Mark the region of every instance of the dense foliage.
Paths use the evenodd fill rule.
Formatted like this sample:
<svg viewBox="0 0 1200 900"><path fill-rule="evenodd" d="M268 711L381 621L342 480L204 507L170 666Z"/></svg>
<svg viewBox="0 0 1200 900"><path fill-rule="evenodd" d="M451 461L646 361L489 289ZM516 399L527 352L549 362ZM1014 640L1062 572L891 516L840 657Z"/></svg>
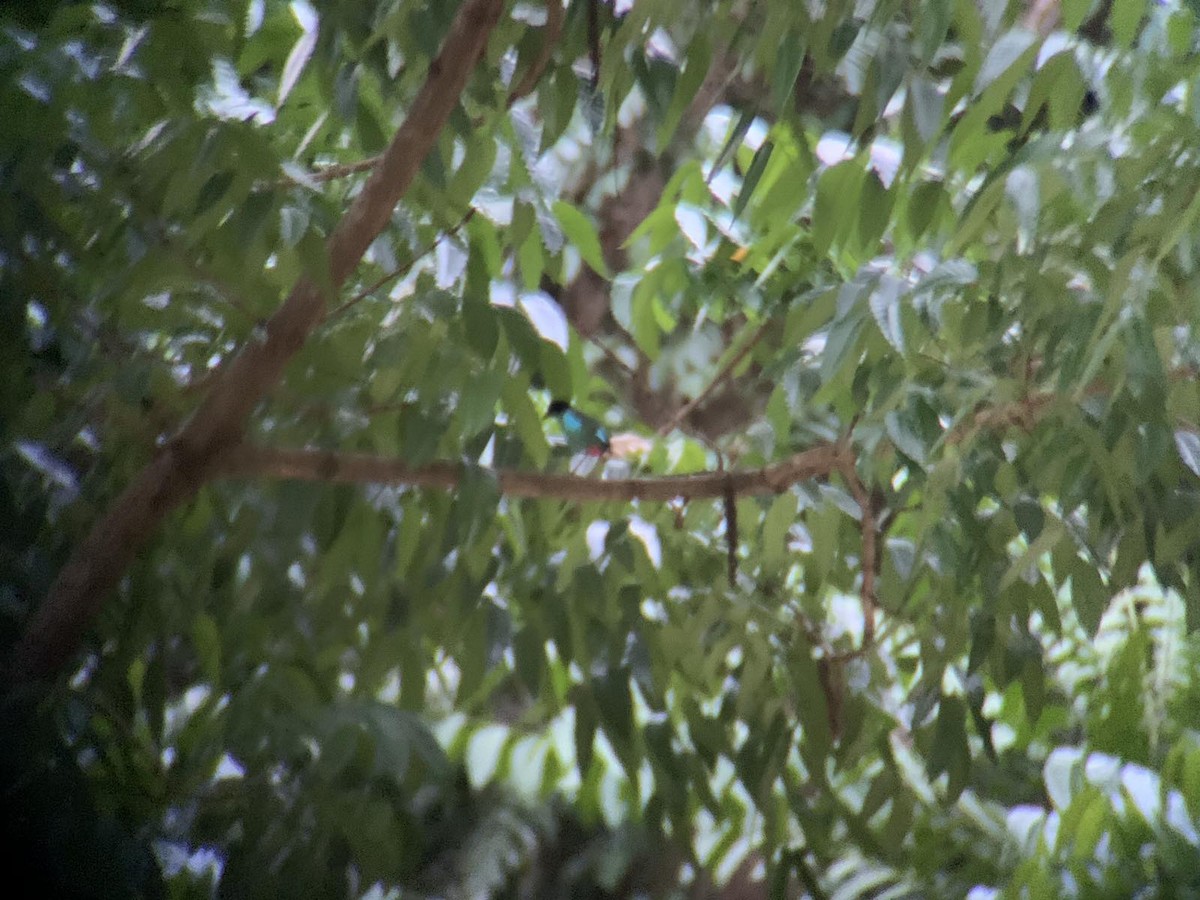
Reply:
<svg viewBox="0 0 1200 900"><path fill-rule="evenodd" d="M50 684L6 681L0 749L5 840L46 888L70 896L1200 897L1200 154L1200 9L1182 2L975 3L971 0L508 2L478 59L433 58L465 2L116 1L27 5L0 23L0 328L0 647L18 648L68 560L87 559L86 535L194 414L233 356L257 345L298 278L327 290L327 310L243 428L257 461L206 467L111 591L78 608L89 638ZM433 71L470 70L466 89L387 226L341 288L326 243ZM592 481L748 472L727 498L586 500ZM593 465L569 458L547 406L567 398L614 431L614 455ZM755 476L814 447L835 455L814 477ZM408 476L361 478L338 467L354 453L403 462ZM298 447L331 451L302 479L270 452ZM499 472L568 474L534 499ZM449 487L408 477L442 462L461 463Z"/></svg>

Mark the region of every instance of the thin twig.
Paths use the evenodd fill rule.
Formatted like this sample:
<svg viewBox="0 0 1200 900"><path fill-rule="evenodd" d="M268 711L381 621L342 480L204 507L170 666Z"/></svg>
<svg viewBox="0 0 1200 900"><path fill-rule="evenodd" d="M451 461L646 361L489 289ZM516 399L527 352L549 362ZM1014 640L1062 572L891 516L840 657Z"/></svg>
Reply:
<svg viewBox="0 0 1200 900"><path fill-rule="evenodd" d="M511 108L516 101L529 94L537 85L544 73L553 54L554 49L560 39L565 18L565 11L561 0L546 0L547 21L545 25L542 44L537 57L526 72L520 82L513 88L508 97L506 106Z"/></svg>
<svg viewBox="0 0 1200 900"><path fill-rule="evenodd" d="M377 155L360 161L326 166L308 173L310 179L319 182L324 182L372 170L383 156Z"/></svg>
<svg viewBox="0 0 1200 900"><path fill-rule="evenodd" d="M621 359L611 348L597 337L593 334L591 341L594 345L598 347L609 361L630 376L635 375L635 370Z"/></svg>
<svg viewBox="0 0 1200 900"><path fill-rule="evenodd" d="M1031 431L1044 412L1055 399L1056 395L1048 391L1039 391L1028 394L1016 401L982 407L952 428L944 437L945 443L949 445L956 445L964 442L981 430L993 430L1017 427L1027 432Z"/></svg>
<svg viewBox="0 0 1200 900"><path fill-rule="evenodd" d="M860 565L862 572L861 596L864 621L862 642L865 649L874 643L877 606L876 583L877 576L876 523L876 514L871 497L853 471L852 462L846 469L851 473L850 484L852 493L860 507L860 520L862 540Z"/></svg>
<svg viewBox="0 0 1200 900"><path fill-rule="evenodd" d="M642 349L632 334L614 317L610 315L606 328L616 334L622 341L633 349L639 360L639 366L649 366L652 362Z"/></svg>
<svg viewBox="0 0 1200 900"><path fill-rule="evenodd" d="M944 435L943 439L946 444L953 445L961 444L973 436L977 431L998 430L1013 427L1019 428L1027 432L1031 431L1052 408L1057 400L1073 403L1081 402L1084 398L1101 396L1112 391L1113 387L1103 379L1097 378L1088 384L1077 388L1067 394L1045 389L1030 390L1017 400L977 407L975 411L961 420ZM1198 372L1193 365L1180 365L1167 372L1167 381L1171 383L1196 380Z"/></svg>
<svg viewBox="0 0 1200 900"><path fill-rule="evenodd" d="M456 234L475 215L476 209L472 206L456 224L448 230L440 232L426 247L414 254L402 265L387 273L331 311L326 317L327 322L341 315L358 303L373 294L389 282L406 275L418 261L434 251L446 237Z"/></svg>
<svg viewBox="0 0 1200 900"><path fill-rule="evenodd" d="M711 381L694 397L682 405L668 421L658 429L657 433L660 437L665 436L676 428L711 394L713 390L729 376L764 336L771 324L771 319L762 323L756 333L733 356Z"/></svg>
<svg viewBox="0 0 1200 900"><path fill-rule="evenodd" d="M726 521L727 573L729 588L735 588L737 579L739 532L736 501L736 495L730 483L727 479L723 502ZM722 456L721 461L722 470L724 467L724 461Z"/></svg>
<svg viewBox="0 0 1200 900"><path fill-rule="evenodd" d="M187 254L183 249L171 244L171 253L196 281L206 284L216 292L228 307L240 315L246 324L254 325L261 320L250 310L250 305L241 294L225 281L214 274Z"/></svg>
<svg viewBox="0 0 1200 900"><path fill-rule="evenodd" d="M861 546L860 555L860 566L862 574L861 599L863 619L862 651L867 649L874 644L878 602L876 585L878 564L878 529L877 514L872 496L866 489L858 475L855 466L855 459L849 447L849 439L858 417L852 422L841 442L845 452L840 454L840 472L847 483L860 511Z"/></svg>

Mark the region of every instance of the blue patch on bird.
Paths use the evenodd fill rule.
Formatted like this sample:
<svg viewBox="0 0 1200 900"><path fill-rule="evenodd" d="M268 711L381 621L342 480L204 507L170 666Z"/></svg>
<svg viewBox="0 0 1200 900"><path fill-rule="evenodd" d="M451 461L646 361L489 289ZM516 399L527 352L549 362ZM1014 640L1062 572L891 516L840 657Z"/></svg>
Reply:
<svg viewBox="0 0 1200 900"><path fill-rule="evenodd" d="M574 452L580 452L595 456L601 456L610 451L609 431L602 424L588 416L579 412L564 401L556 400L550 406L547 417L557 417L569 447Z"/></svg>

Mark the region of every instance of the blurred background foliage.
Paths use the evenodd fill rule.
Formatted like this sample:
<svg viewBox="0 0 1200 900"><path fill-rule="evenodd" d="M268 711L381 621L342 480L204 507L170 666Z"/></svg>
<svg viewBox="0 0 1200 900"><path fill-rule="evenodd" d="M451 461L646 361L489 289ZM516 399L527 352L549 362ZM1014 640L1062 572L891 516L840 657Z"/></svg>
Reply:
<svg viewBox="0 0 1200 900"><path fill-rule="evenodd" d="M1196 3L779 0L510 2L456 112L386 230L248 428L255 443L471 463L457 492L251 479L212 482L174 514L105 604L88 644L49 693L7 692L0 749L5 842L36 884L57 896L652 897L1200 897L1200 582L1200 300L1200 60ZM321 276L324 240L403 118L458 3L133 0L6 6L0 34L0 328L0 646L11 649L65 559L107 504L199 403L211 372L259 331L299 275ZM714 502L585 504L503 497L489 467L565 467L541 418L552 395L653 442L644 458L600 463L611 478L764 466L851 428L861 492L840 476L738 501L737 578L726 583L726 513ZM876 553L863 553L864 507Z"/></svg>

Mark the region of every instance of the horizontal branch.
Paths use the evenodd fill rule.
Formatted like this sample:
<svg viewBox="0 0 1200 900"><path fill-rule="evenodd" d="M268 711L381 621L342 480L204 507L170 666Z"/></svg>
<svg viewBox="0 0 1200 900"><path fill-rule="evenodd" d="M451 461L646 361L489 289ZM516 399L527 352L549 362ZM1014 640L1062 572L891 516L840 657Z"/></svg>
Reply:
<svg viewBox="0 0 1200 900"><path fill-rule="evenodd" d="M502 493L515 497L560 499L582 501L668 501L676 499L721 498L730 487L737 496L778 493L799 482L828 476L852 464L850 447L845 444L823 444L796 454L781 463L753 470L696 473L689 475L638 478L602 479L565 474L511 469L492 470ZM451 490L458 486L467 467L463 464L443 461L415 467L394 458L366 454L315 449L283 449L243 444L225 453L215 466L214 478L272 478L339 483L407 485Z"/></svg>

